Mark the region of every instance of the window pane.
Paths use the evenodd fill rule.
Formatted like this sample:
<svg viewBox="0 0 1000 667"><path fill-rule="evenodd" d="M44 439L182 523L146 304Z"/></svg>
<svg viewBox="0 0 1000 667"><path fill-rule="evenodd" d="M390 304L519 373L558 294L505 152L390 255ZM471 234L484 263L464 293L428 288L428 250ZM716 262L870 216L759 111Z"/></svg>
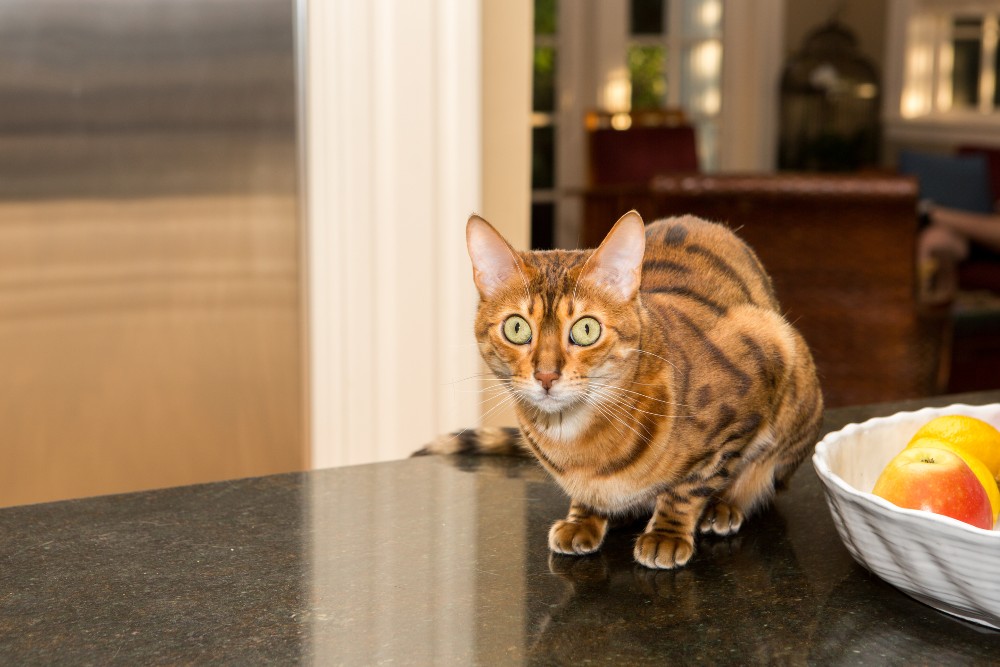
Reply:
<svg viewBox="0 0 1000 667"><path fill-rule="evenodd" d="M979 41L955 40L954 45L953 76L952 74L953 92L952 106L956 108L978 107L979 97L979 79L981 48Z"/></svg>
<svg viewBox="0 0 1000 667"><path fill-rule="evenodd" d="M719 113L721 106L721 72L722 46L720 42L713 40L698 43L684 50L682 57L681 104L692 115L712 116Z"/></svg>
<svg viewBox="0 0 1000 667"><path fill-rule="evenodd" d="M996 78L994 89L994 100L993 98L994 112L1000 107L1000 49L997 49L994 69Z"/></svg>
<svg viewBox="0 0 1000 667"><path fill-rule="evenodd" d="M979 102L979 81L981 61L982 18L961 17L955 19L953 25L953 37L952 104L953 108L976 108Z"/></svg>
<svg viewBox="0 0 1000 667"><path fill-rule="evenodd" d="M630 23L631 33L636 35L659 34L665 30L665 20L664 22L666 0L631 0L630 15Z"/></svg>
<svg viewBox="0 0 1000 667"><path fill-rule="evenodd" d="M558 25L557 21L558 17L558 0L535 0L534 28L535 34L556 34Z"/></svg>
<svg viewBox="0 0 1000 667"><path fill-rule="evenodd" d="M533 96L533 111L551 111L555 109L556 49L549 47L536 47L534 51Z"/></svg>
<svg viewBox="0 0 1000 667"><path fill-rule="evenodd" d="M532 128L532 189L546 189L553 188L555 181L554 177L555 165L554 126Z"/></svg>
<svg viewBox="0 0 1000 667"><path fill-rule="evenodd" d="M684 37L703 38L720 37L723 11L722 0L688 0L682 4L682 32Z"/></svg>
<svg viewBox="0 0 1000 667"><path fill-rule="evenodd" d="M718 138L718 124L714 121L704 121L696 124L697 147L699 163L700 167L703 171L711 173L718 170L719 153Z"/></svg>
<svg viewBox="0 0 1000 667"><path fill-rule="evenodd" d="M531 249L536 250L549 250L554 248L555 214L555 203L533 203L531 207Z"/></svg>
<svg viewBox="0 0 1000 667"><path fill-rule="evenodd" d="M663 47L653 46L640 46L634 45L629 48L628 57L628 63L632 87L632 108L636 110L655 108L660 108L664 106L666 89L665 70L665 55Z"/></svg>

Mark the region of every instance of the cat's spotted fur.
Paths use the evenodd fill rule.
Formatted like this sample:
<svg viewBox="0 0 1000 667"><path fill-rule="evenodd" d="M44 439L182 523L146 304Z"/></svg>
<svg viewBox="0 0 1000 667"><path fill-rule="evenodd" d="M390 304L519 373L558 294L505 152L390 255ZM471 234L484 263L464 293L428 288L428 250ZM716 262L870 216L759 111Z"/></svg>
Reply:
<svg viewBox="0 0 1000 667"><path fill-rule="evenodd" d="M823 402L812 359L802 338L781 315L771 282L753 251L724 226L690 217L661 220L645 227L635 211L621 218L597 251L515 252L487 222L475 216L469 220L468 240L480 302L474 331L484 360L515 398L521 441L571 497L570 513L551 527L548 546L556 553L587 554L599 549L611 518L643 512L651 516L634 549L636 561L651 568L671 568L685 564L694 553L695 533L735 534L749 513L770 499L776 485L785 482L814 445L820 428ZM492 450L509 453L519 440L515 432L499 430L440 440L421 453L476 449L480 441L490 441ZM579 345L572 327L586 316L599 322L600 337L590 345ZM505 333L505 322L513 316L519 336L530 326L531 340L516 344Z"/></svg>

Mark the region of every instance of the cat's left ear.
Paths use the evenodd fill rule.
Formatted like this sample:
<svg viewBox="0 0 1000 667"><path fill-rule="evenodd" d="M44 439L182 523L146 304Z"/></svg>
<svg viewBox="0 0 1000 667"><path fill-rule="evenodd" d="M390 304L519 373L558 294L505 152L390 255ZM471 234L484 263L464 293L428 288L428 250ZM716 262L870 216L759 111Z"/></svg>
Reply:
<svg viewBox="0 0 1000 667"><path fill-rule="evenodd" d="M642 264L645 247L645 228L642 217L633 209L618 220L589 261L585 269L585 278L617 293L624 301L634 298L640 286Z"/></svg>

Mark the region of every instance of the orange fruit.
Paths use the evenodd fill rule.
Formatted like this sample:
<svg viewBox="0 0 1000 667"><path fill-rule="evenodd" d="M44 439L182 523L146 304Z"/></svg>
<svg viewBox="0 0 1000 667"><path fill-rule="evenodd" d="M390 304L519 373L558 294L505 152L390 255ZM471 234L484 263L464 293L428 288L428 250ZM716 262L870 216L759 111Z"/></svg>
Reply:
<svg viewBox="0 0 1000 667"><path fill-rule="evenodd" d="M936 438L951 445L950 449L960 449L981 461L995 479L1000 475L1000 431L983 420L963 415L946 415L931 420L918 430L910 442L926 437Z"/></svg>
<svg viewBox="0 0 1000 667"><path fill-rule="evenodd" d="M989 499L993 515L994 524L1000 514L1000 489L992 474L981 460L939 438L931 437L922 437L911 440L906 449L915 448L924 448L945 449L954 453L963 459L976 476L982 485Z"/></svg>

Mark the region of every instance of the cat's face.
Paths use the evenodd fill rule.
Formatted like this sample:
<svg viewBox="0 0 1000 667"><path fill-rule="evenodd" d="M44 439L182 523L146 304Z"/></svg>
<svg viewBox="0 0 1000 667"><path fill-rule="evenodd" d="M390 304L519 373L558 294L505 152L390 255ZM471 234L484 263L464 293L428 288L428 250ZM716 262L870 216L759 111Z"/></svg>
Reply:
<svg viewBox="0 0 1000 667"><path fill-rule="evenodd" d="M557 251L516 254L485 221L470 222L469 243L481 299L476 322L476 335L483 358L497 376L510 381L510 387L522 402L550 415L593 402L606 391L602 388L634 370L639 340L639 323L636 299L642 254L642 223L631 224L616 246L607 248L608 241L597 251Z"/></svg>

